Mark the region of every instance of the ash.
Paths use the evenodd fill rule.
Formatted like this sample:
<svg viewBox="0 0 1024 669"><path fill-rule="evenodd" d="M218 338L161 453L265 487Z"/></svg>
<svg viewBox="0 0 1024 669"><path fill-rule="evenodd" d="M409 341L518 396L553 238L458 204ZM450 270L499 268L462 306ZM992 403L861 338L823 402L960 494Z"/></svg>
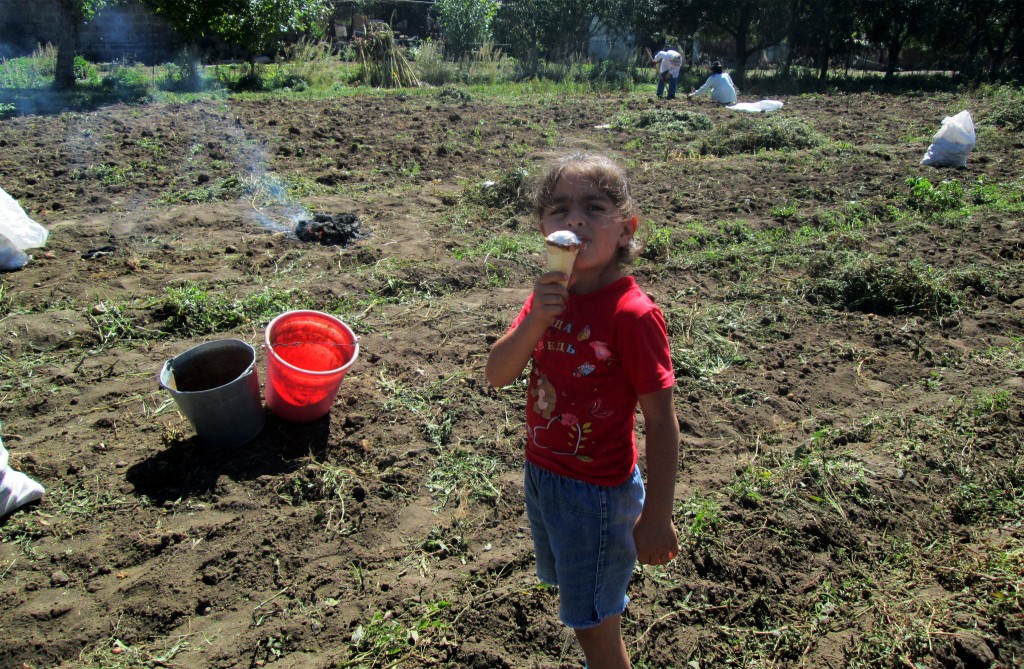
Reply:
<svg viewBox="0 0 1024 669"><path fill-rule="evenodd" d="M367 237L368 233L362 230L361 223L357 215L350 213L333 214L315 213L311 219L307 218L298 220L294 232L300 241L318 243L325 246L346 245L354 240Z"/></svg>

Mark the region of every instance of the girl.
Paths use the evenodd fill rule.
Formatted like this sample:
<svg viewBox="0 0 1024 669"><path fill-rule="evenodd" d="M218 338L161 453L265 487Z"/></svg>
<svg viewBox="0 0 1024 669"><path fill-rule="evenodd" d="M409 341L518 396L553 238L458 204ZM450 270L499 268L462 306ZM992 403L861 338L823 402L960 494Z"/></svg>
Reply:
<svg viewBox="0 0 1024 669"><path fill-rule="evenodd" d="M574 152L552 161L534 192L534 206L541 234L570 229L582 242L570 276L555 271L542 274L508 332L493 345L486 367L487 380L496 388L514 382L531 361L527 417L525 493L540 580L559 587L561 621L574 631L591 669L626 669L630 664L621 632L621 616L629 599L625 594L637 559L646 564L665 564L679 552L672 516L679 436L672 392L674 379L663 313L620 267L634 253L638 215L623 168L605 156ZM638 403L644 417L648 477L646 491L637 464L634 418Z"/></svg>

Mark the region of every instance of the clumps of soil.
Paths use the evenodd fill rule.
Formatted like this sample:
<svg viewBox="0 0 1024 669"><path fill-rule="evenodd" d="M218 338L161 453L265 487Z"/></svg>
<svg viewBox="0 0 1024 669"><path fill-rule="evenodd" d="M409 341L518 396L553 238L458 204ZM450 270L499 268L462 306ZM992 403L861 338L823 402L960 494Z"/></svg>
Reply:
<svg viewBox="0 0 1024 669"><path fill-rule="evenodd" d="M312 219L299 219L294 231L300 241L320 244L326 246L345 246L355 240L367 237L368 233L363 231L361 222L357 215L352 213L331 214L321 213L315 213Z"/></svg>

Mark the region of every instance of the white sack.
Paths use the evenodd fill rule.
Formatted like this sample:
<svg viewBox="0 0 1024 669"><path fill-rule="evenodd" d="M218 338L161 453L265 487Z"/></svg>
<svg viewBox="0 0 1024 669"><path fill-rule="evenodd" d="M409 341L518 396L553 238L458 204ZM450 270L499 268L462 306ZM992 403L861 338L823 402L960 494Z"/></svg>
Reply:
<svg viewBox="0 0 1024 669"><path fill-rule="evenodd" d="M0 187L0 233L21 250L43 246L46 242L49 232L42 226L31 219L17 202Z"/></svg>
<svg viewBox="0 0 1024 669"><path fill-rule="evenodd" d="M19 507L39 499L44 495L44 489L41 485L24 474L9 468L8 464L9 456L8 452L0 440L0 519Z"/></svg>
<svg viewBox="0 0 1024 669"><path fill-rule="evenodd" d="M972 117L969 111L965 110L952 117L945 117L940 128L920 163L924 165L936 167L965 167L969 153L976 145L976 135Z"/></svg>
<svg viewBox="0 0 1024 669"><path fill-rule="evenodd" d="M29 262L29 257L24 251L20 249L4 235L0 234L0 271L9 271L19 269Z"/></svg>
<svg viewBox="0 0 1024 669"><path fill-rule="evenodd" d="M768 112L778 110L784 106L783 102L776 100L770 100L767 99L752 103L738 103L727 106L728 109L737 111L752 112Z"/></svg>

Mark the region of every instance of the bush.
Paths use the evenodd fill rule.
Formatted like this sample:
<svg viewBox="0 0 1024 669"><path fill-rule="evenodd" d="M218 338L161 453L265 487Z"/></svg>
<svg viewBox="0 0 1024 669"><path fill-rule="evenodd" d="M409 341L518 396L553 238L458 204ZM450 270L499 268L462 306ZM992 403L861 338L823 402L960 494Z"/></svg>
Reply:
<svg viewBox="0 0 1024 669"><path fill-rule="evenodd" d="M87 84L95 84L100 81L96 66L88 61L81 55L76 55L74 59L73 69L76 82Z"/></svg>
<svg viewBox="0 0 1024 669"><path fill-rule="evenodd" d="M165 73L158 83L159 88L166 91L183 93L188 92L201 92L211 87L211 80L206 77L197 55L189 49L182 49L177 53L173 62L167 64Z"/></svg>

